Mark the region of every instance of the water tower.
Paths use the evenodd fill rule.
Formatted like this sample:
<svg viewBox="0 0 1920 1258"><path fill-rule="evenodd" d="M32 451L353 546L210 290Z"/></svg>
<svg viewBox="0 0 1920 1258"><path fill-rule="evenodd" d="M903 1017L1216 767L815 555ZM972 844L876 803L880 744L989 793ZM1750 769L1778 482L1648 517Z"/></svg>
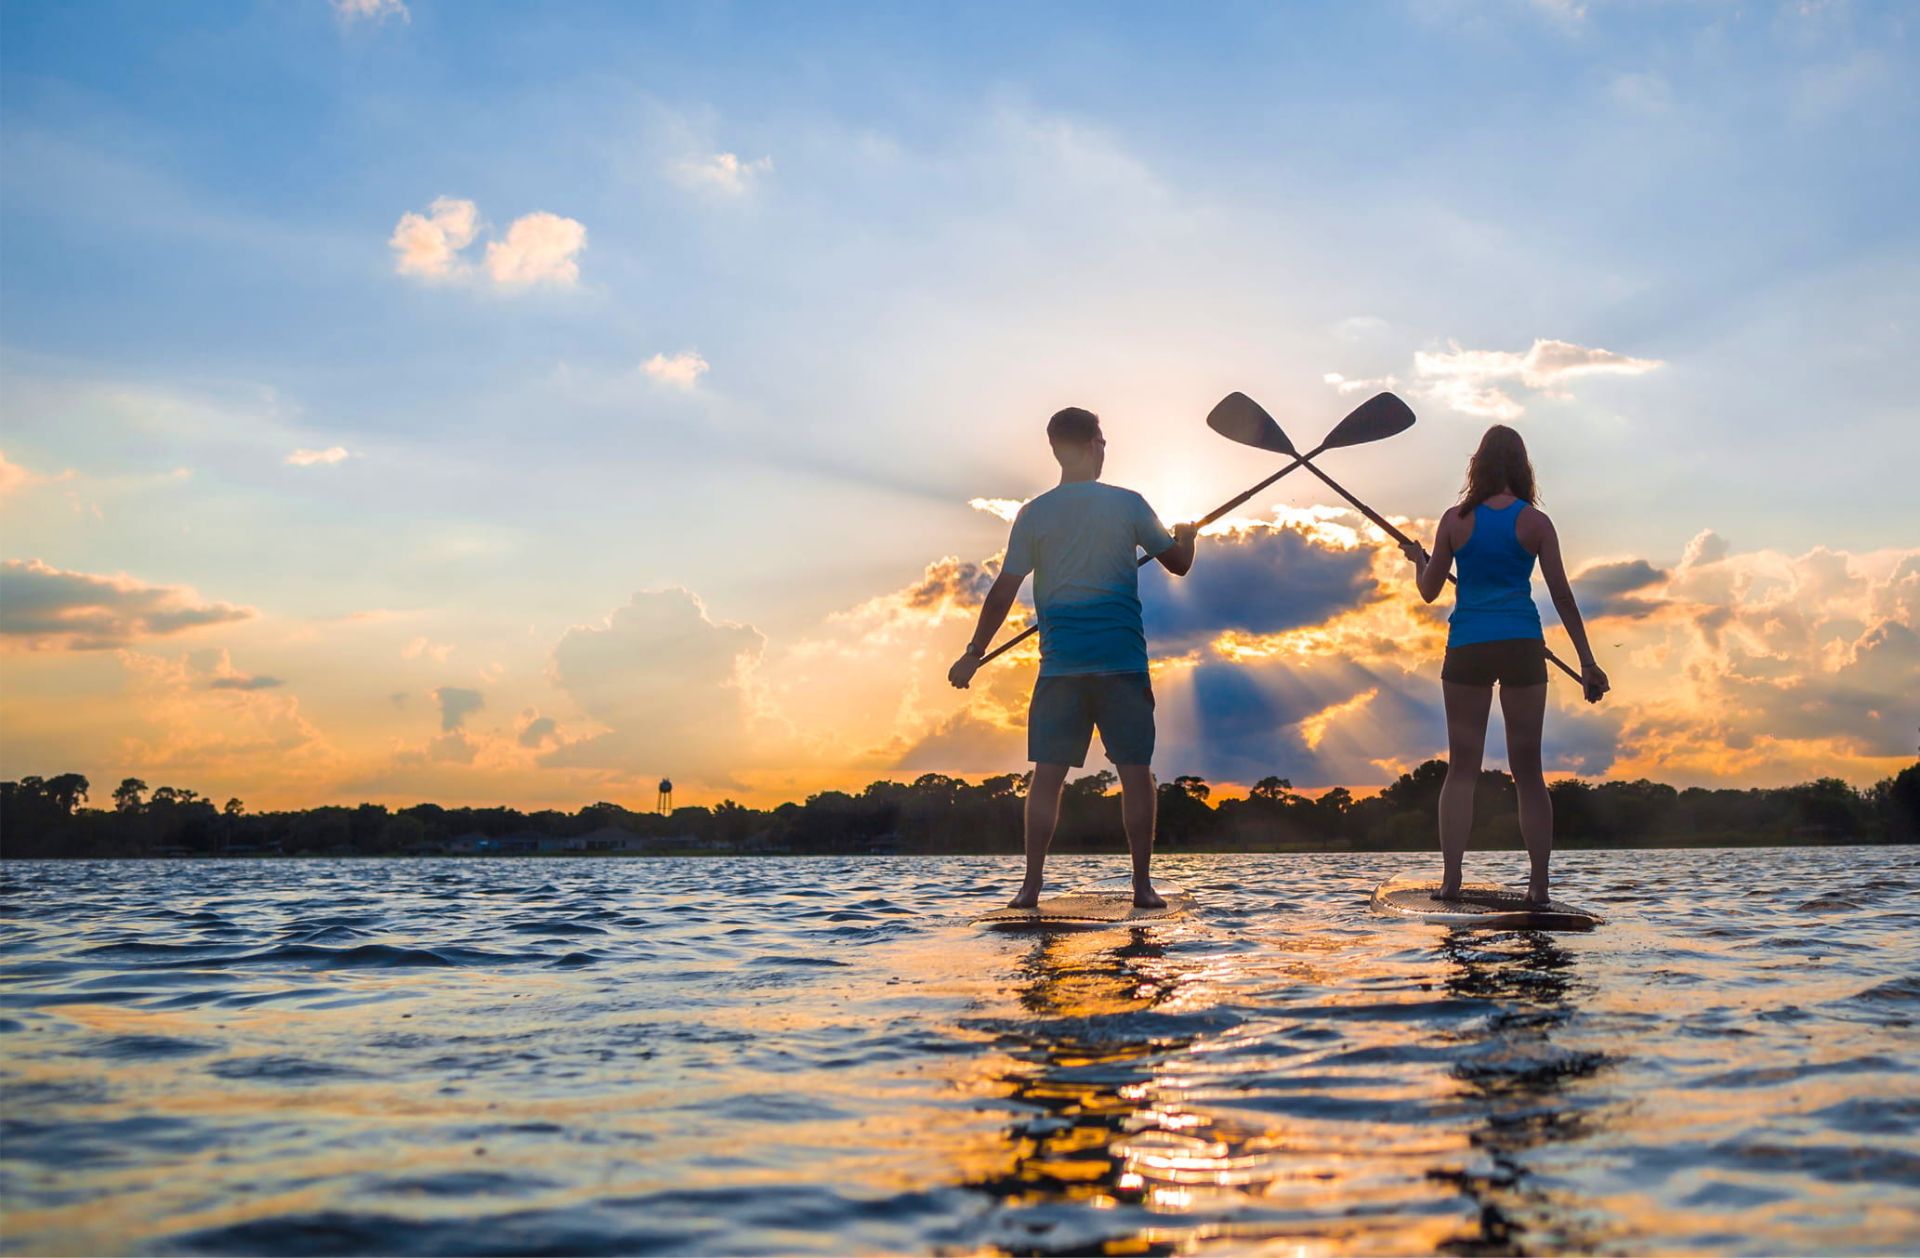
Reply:
<svg viewBox="0 0 1920 1258"><path fill-rule="evenodd" d="M673 783L668 779L662 779L659 783L658 789L657 810L661 815L669 815L673 810L672 801Z"/></svg>

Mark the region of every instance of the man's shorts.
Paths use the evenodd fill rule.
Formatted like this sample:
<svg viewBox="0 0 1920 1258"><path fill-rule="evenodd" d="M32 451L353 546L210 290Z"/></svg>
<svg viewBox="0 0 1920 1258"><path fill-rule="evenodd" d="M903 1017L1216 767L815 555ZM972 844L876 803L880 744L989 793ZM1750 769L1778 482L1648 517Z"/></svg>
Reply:
<svg viewBox="0 0 1920 1258"><path fill-rule="evenodd" d="M1461 684L1492 687L1496 682L1503 686L1545 685L1548 680L1544 641L1539 638L1520 638L1448 647L1444 658L1442 680Z"/></svg>
<svg viewBox="0 0 1920 1258"><path fill-rule="evenodd" d="M1148 672L1041 677L1036 681L1029 712L1029 758L1036 764L1084 765L1094 728L1098 727L1108 759L1116 765L1150 765L1155 743L1154 699Z"/></svg>

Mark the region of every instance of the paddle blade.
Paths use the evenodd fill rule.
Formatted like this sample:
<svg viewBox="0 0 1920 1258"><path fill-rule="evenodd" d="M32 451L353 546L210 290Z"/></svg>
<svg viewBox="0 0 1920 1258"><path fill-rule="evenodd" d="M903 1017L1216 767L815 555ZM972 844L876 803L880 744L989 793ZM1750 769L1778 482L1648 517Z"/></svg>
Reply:
<svg viewBox="0 0 1920 1258"><path fill-rule="evenodd" d="M1415 416L1407 404L1391 392L1382 392L1370 398L1343 418L1323 442L1324 448L1340 448L1384 439L1404 431L1415 423Z"/></svg>
<svg viewBox="0 0 1920 1258"><path fill-rule="evenodd" d="M1236 391L1226 396L1212 409L1207 418L1208 425L1220 434L1240 443L1287 456L1297 456L1296 449L1277 423L1261 406L1246 395Z"/></svg>

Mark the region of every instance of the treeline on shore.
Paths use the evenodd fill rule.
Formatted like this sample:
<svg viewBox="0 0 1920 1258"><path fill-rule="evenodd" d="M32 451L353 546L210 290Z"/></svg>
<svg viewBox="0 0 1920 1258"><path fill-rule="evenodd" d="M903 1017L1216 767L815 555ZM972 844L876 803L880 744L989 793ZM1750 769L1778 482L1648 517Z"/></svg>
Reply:
<svg viewBox="0 0 1920 1258"><path fill-rule="evenodd" d="M1026 776L1006 774L976 782L930 773L908 783L878 780L857 794L831 790L765 811L731 802L652 814L601 801L576 811L361 805L250 813L237 798L220 805L190 790L126 780L112 792L110 808L89 807L91 785L83 775L0 781L0 856L11 858L755 853L1016 852L1020 850ZM1572 777L1552 784L1557 842L1569 846L1686 846L1920 842L1920 761L1864 790L1832 778L1774 789L1679 789L1645 780L1592 782ZM1434 846L1436 806L1447 764L1432 759L1365 800L1340 787L1311 798L1276 776L1261 780L1246 797L1218 800L1203 779L1185 775L1159 784L1158 842L1166 850L1221 851L1420 850ZM1118 850L1124 841L1114 774L1101 770L1067 784L1054 850ZM1518 845L1512 778L1501 771L1484 771L1477 787L1475 847Z"/></svg>

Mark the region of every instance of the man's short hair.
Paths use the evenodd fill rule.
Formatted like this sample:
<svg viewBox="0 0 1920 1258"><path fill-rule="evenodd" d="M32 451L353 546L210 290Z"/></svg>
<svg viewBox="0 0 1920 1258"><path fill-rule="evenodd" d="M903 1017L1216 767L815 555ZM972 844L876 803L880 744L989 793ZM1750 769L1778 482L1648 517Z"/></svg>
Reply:
<svg viewBox="0 0 1920 1258"><path fill-rule="evenodd" d="M1084 443L1092 441L1100 433L1100 420L1096 413L1077 407L1069 407L1058 411L1050 417L1047 430L1049 441L1053 443Z"/></svg>

